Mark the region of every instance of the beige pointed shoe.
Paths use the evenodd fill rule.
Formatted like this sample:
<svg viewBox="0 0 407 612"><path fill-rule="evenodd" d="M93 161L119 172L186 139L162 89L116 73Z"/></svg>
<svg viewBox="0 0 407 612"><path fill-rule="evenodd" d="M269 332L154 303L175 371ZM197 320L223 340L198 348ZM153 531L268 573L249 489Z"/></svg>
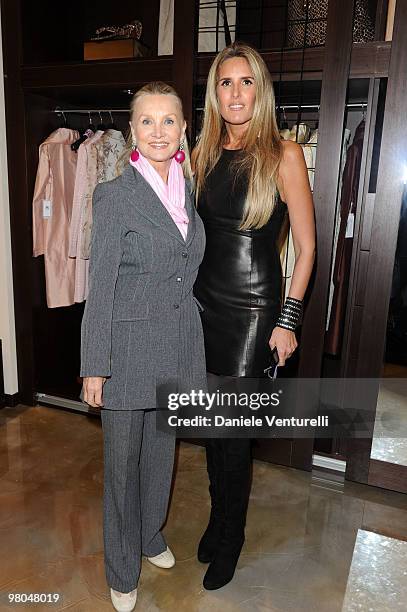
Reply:
<svg viewBox="0 0 407 612"><path fill-rule="evenodd" d="M131 612L134 608L136 604L137 598L137 588L129 593L121 593L110 588L110 593L111 599L113 606L117 612Z"/></svg>
<svg viewBox="0 0 407 612"><path fill-rule="evenodd" d="M158 567L166 569L172 568L175 564L175 558L172 552L168 546L166 550L158 555L151 557L146 557L149 562Z"/></svg>

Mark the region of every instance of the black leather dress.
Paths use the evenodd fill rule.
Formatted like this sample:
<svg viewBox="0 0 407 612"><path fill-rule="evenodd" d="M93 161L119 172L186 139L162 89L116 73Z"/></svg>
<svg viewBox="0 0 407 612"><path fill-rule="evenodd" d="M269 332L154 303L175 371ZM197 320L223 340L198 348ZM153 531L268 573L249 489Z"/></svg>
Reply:
<svg viewBox="0 0 407 612"><path fill-rule="evenodd" d="M194 289L194 294L203 306L202 319L205 341L207 371L218 375L245 377L264 377L264 371L271 363L268 341L281 309L282 275L279 252L276 244L287 212L287 207L279 197L275 209L268 223L260 229L239 230L247 191L247 178L243 176L235 180L235 173L230 163L239 152L224 149L220 159L208 177L198 204L198 211L204 223L206 234L206 248Z"/></svg>

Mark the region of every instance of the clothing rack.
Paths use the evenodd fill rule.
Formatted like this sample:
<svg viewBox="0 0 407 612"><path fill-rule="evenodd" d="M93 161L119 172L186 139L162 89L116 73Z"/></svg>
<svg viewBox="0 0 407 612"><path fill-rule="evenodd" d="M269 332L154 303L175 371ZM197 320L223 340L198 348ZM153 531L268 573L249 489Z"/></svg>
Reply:
<svg viewBox="0 0 407 612"><path fill-rule="evenodd" d="M62 109L58 107L52 112L61 114L64 113L84 114L111 113L129 113L131 109ZM276 108L278 110L285 110L290 109L294 110L305 109L311 109L320 110L320 104L315 104L293 105L288 104L286 105L277 105ZM365 103L348 103L345 108L366 108L367 104ZM204 110L203 106L202 108L196 108L197 111Z"/></svg>
<svg viewBox="0 0 407 612"><path fill-rule="evenodd" d="M305 104L303 105L278 105L276 110L282 110L284 111L288 109L295 110L305 109L316 110L320 109L320 104ZM348 103L345 108L358 108L365 109L367 105L366 103Z"/></svg>
<svg viewBox="0 0 407 612"><path fill-rule="evenodd" d="M129 113L131 109L62 109L57 107L53 112L57 114L84 114L84 115L88 114L111 113Z"/></svg>
<svg viewBox="0 0 407 612"><path fill-rule="evenodd" d="M305 104L303 105L277 105L276 108L277 111L282 110L282 111L289 110L300 110L304 109L315 110L320 110L320 104ZM366 109L367 105L366 103L348 103L345 108L355 108ZM203 111L205 107L199 107L194 110L199 111Z"/></svg>

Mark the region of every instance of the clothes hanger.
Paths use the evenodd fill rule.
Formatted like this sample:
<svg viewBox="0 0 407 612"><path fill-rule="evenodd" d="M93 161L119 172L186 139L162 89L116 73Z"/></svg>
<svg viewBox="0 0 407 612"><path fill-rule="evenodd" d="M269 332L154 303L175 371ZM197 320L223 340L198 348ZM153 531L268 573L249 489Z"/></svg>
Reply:
<svg viewBox="0 0 407 612"><path fill-rule="evenodd" d="M285 111L285 107L282 107L283 116L283 120L281 124L281 130L284 130L289 129L288 121L286 115Z"/></svg>
<svg viewBox="0 0 407 612"><path fill-rule="evenodd" d="M70 126L68 124L67 118L64 112L64 111L61 110L61 113L63 118L64 124L63 122L63 127L67 129L70 129Z"/></svg>
<svg viewBox="0 0 407 612"><path fill-rule="evenodd" d="M113 115L112 117L112 113L109 109L108 113L109 112L111 122L108 125L108 129L118 130L114 122Z"/></svg>
<svg viewBox="0 0 407 612"><path fill-rule="evenodd" d="M92 119L91 113L89 110L88 114L89 118L89 123L86 129L85 128L85 132L90 130L91 132L92 130L94 134L96 131L96 129Z"/></svg>
<svg viewBox="0 0 407 612"><path fill-rule="evenodd" d="M71 144L71 150L76 151L77 151L83 142L84 142L91 136L96 132L95 127L93 123L90 111L88 112L89 118L89 123L88 125L82 133L79 139L75 141L75 142Z"/></svg>
<svg viewBox="0 0 407 612"><path fill-rule="evenodd" d="M97 131L98 130L106 131L107 128L106 125L103 123L102 114L100 110L98 112L100 118L100 122L97 127Z"/></svg>

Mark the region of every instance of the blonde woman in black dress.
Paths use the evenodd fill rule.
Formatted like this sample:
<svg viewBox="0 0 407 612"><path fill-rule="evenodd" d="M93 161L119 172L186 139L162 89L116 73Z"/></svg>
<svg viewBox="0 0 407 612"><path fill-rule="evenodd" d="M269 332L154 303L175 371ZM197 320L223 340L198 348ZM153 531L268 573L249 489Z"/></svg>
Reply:
<svg viewBox="0 0 407 612"><path fill-rule="evenodd" d="M313 203L304 156L300 146L292 141L281 142L276 120L273 86L267 67L258 52L245 44L235 43L220 52L214 61L208 77L203 126L199 142L193 154L198 209L206 230L206 251L193 292L204 307L202 314L209 388L214 391L226 382L236 381L241 377L263 377L265 368L270 365L270 350L276 347L281 367L297 348L295 331L301 312L302 302L313 268L315 253L315 228ZM199 561L210 564L203 580L205 588L211 590L222 587L232 579L244 540L244 531L250 490L251 456L250 439L207 439L206 449L211 501L211 513L208 526L200 541L198 555ZM282 276L279 253L276 243L287 212L291 227L295 252L295 265L288 297L282 306Z"/></svg>

